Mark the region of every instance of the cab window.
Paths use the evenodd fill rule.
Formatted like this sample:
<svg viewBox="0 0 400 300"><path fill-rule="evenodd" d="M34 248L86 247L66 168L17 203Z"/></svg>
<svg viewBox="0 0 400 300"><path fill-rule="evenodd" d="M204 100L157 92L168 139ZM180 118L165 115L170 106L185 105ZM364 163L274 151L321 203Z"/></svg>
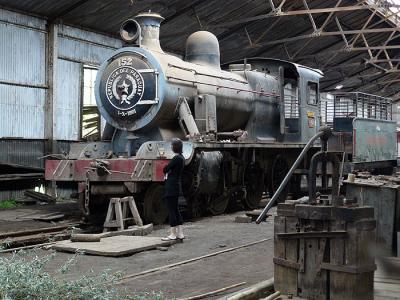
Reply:
<svg viewBox="0 0 400 300"><path fill-rule="evenodd" d="M317 105L319 100L318 97L319 97L318 90L318 83L312 82L308 82L307 87L307 103L311 105Z"/></svg>

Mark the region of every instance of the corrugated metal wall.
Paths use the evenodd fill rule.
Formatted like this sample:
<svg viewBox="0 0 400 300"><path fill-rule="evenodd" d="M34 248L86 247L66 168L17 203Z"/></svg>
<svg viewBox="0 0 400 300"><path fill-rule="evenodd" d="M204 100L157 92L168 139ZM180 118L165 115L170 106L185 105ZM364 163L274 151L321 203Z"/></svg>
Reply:
<svg viewBox="0 0 400 300"><path fill-rule="evenodd" d="M59 59L57 69L57 92L55 110L55 130L54 134L56 139L61 140L79 140L80 123L80 110L81 88L80 84L81 82L81 66L80 64Z"/></svg>
<svg viewBox="0 0 400 300"><path fill-rule="evenodd" d="M45 22L37 19L6 11L0 9L0 110L1 114L0 123L0 137L16 137L32 139L42 139L44 136L44 108L46 93L45 87L46 81L46 64L45 57L46 53L45 49L46 43Z"/></svg>
<svg viewBox="0 0 400 300"><path fill-rule="evenodd" d="M44 141L42 140L14 139L16 140L9 139L7 140L0 140L0 161L4 162L8 162L17 164L38 167L44 167L44 160L40 158L44 156Z"/></svg>
<svg viewBox="0 0 400 300"><path fill-rule="evenodd" d="M44 167L44 160L45 144L44 140L45 106L47 94L47 36L46 21L41 19L5 10L0 8L0 161L38 167ZM56 72L56 94L54 106L54 137L57 141L58 152L68 154L71 143L80 139L80 126L83 80L83 65L99 66L108 55L118 48L122 46L119 40L95 33L59 24L58 39L58 47ZM23 190L4 190L0 191L0 200L17 198L23 195ZM58 189L60 196L68 197L72 191L76 191L76 187L63 187Z"/></svg>
<svg viewBox="0 0 400 300"><path fill-rule="evenodd" d="M46 21L41 19L5 10L0 8L0 110L1 114L0 123L0 138L44 139L44 130L46 91ZM55 139L60 140L77 141L80 137L80 124L82 80L82 69L84 64L99 66L104 59L117 48L121 47L121 41L107 36L64 25L59 25L57 78L57 91L54 116L55 127L54 134Z"/></svg>
<svg viewBox="0 0 400 300"><path fill-rule="evenodd" d="M45 108L47 93L47 37L46 20L0 9L0 161L38 167L44 167L44 160L38 158L44 156L44 138ZM70 144L80 139L80 125L83 64L98 66L113 51L121 46L121 42L116 39L103 35L63 25L59 25L56 74L56 99L54 105L54 137L58 142L58 153L68 153ZM22 195L23 190L0 190L0 200L15 198ZM67 195L72 189L65 189Z"/></svg>
<svg viewBox="0 0 400 300"><path fill-rule="evenodd" d="M99 66L114 50L122 46L120 41L109 37L64 25L59 27L59 33L58 72L57 76L58 84L55 123L56 123L55 138L61 140L79 140L80 131L80 117L82 86L82 75L83 65Z"/></svg>

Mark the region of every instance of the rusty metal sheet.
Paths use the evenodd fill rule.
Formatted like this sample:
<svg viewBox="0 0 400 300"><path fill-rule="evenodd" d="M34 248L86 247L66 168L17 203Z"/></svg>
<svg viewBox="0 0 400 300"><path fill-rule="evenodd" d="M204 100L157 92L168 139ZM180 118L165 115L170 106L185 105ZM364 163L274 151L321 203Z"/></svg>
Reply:
<svg viewBox="0 0 400 300"><path fill-rule="evenodd" d="M396 127L396 123L391 121L356 118L353 121L353 162L371 162L376 161L397 160L397 146Z"/></svg>
<svg viewBox="0 0 400 300"><path fill-rule="evenodd" d="M106 160L109 164L107 168L111 174L99 175L91 164L95 160L85 159L80 160L46 160L45 171L45 179L47 180L77 182L85 181L87 175L85 174L89 171L89 181L106 182L140 182L149 181L160 182L164 181L163 167L168 164L168 160L164 160L147 161L147 164L137 166L140 161L131 159L112 159ZM140 171L143 167L144 170Z"/></svg>

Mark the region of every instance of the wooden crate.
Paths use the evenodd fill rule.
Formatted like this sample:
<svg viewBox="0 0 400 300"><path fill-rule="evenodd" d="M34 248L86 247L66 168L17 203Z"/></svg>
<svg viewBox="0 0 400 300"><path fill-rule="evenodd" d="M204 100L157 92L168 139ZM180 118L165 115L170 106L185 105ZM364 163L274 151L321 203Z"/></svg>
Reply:
<svg viewBox="0 0 400 300"><path fill-rule="evenodd" d="M278 204L277 216L275 217L274 238L275 290L279 290L284 294L288 294L309 299L373 299L373 275L376 268L373 255L370 250L373 245L375 237L375 228L376 224L373 218L373 208L367 207L341 207L285 204Z"/></svg>

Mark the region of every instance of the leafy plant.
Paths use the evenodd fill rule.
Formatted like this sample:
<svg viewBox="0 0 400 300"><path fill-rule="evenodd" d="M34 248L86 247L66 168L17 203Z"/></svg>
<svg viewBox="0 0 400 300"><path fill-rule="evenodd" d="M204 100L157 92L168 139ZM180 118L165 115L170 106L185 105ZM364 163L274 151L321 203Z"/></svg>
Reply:
<svg viewBox="0 0 400 300"><path fill-rule="evenodd" d="M165 299L161 293L151 293L145 294L129 295L115 288L115 284L121 279L122 273L111 273L109 269L99 273L92 271L87 274L73 280L68 280L63 278L78 261L79 252L64 263L54 275L44 270L47 264L55 258L55 253L40 257L35 249L27 252L20 251L9 257L0 257L0 299L7 300L43 299L48 300L64 299L79 300L94 299L98 300L119 299L129 299L140 300L149 299L160 300Z"/></svg>
<svg viewBox="0 0 400 300"><path fill-rule="evenodd" d="M0 209L9 209L16 208L20 206L21 205L14 200L15 199L9 199L11 200L6 200L0 201Z"/></svg>

